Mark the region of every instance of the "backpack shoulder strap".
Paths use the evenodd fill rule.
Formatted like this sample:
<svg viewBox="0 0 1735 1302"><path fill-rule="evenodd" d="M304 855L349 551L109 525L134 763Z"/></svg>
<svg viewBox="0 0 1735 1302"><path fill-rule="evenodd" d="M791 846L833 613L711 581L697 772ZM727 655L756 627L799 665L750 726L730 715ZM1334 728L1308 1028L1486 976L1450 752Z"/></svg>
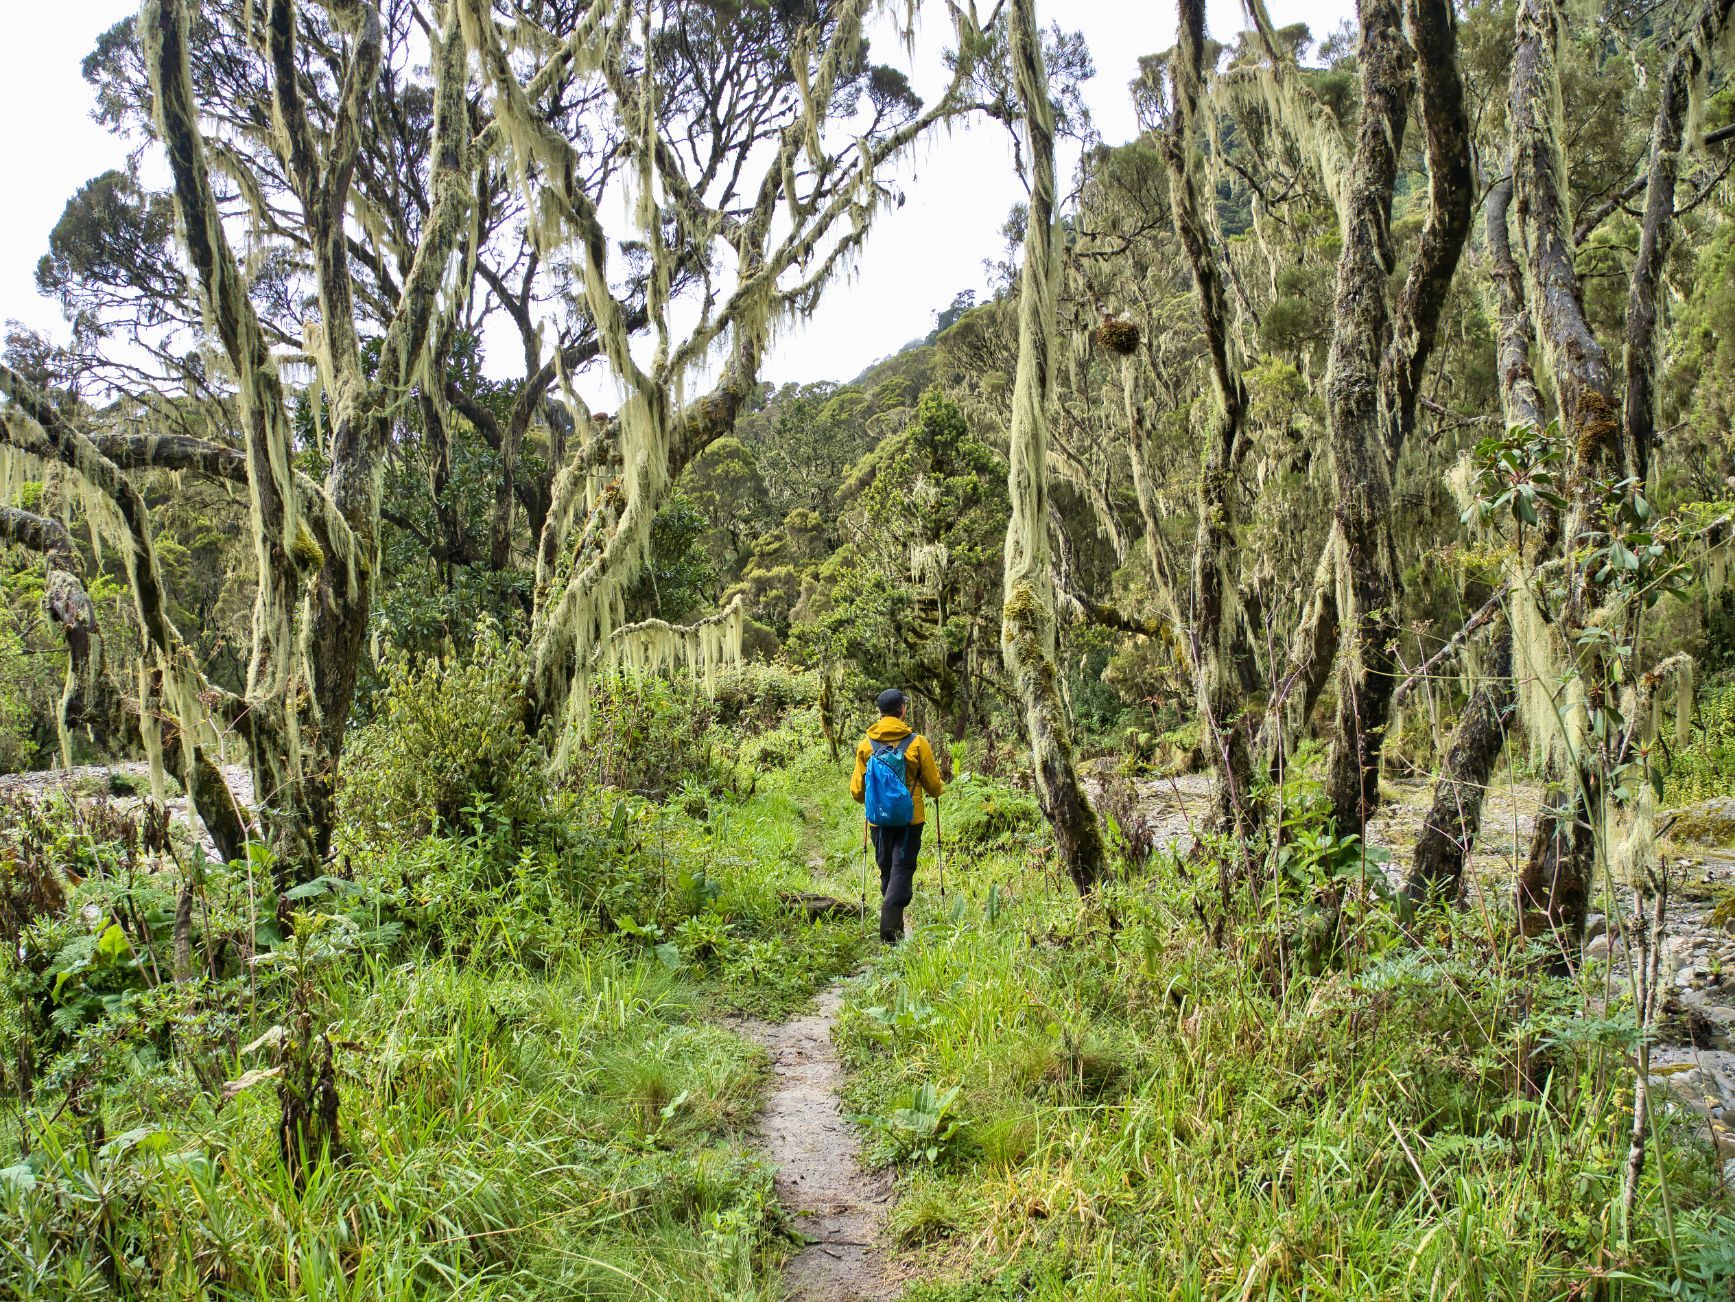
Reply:
<svg viewBox="0 0 1735 1302"><path fill-rule="evenodd" d="M891 748L901 757L903 757L916 738L917 734L912 733L908 734Z"/></svg>

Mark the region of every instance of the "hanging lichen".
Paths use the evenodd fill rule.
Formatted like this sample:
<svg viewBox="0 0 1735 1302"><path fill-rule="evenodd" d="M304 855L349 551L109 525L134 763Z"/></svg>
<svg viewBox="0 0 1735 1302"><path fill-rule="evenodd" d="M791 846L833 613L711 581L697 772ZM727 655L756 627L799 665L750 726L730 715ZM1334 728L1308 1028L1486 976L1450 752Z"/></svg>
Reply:
<svg viewBox="0 0 1735 1302"><path fill-rule="evenodd" d="M1058 287L1055 213L1054 122L1032 0L1014 0L1009 25L1013 71L1028 147L1031 193L1020 282L1017 376L1014 386L1008 453L1011 512L1005 546L1001 652L1022 704L1039 797L1055 829L1059 853L1080 892L1091 890L1105 868L1106 852L1096 815L1079 782L1073 758L1067 708L1057 664L1056 608L1048 538L1048 413L1054 386L1053 346Z"/></svg>

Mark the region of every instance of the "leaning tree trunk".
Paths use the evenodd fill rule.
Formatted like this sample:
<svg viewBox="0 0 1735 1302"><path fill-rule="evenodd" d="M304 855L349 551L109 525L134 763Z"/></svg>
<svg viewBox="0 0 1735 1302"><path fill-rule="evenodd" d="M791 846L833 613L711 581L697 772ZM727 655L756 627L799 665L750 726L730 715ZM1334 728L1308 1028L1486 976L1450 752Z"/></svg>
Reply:
<svg viewBox="0 0 1735 1302"><path fill-rule="evenodd" d="M1088 892L1103 873L1107 854L1096 816L1077 777L1056 655L1056 607L1048 538L1047 467L1048 408L1053 386L1052 348L1056 307L1055 204L1053 118L1032 0L1014 0L1010 20L1012 60L1030 148L1031 190L1019 303L1019 362L1014 393L1009 447L1011 516L1006 540L1002 654L1022 704L1032 753L1039 800L1053 825L1059 854L1080 893Z"/></svg>
<svg viewBox="0 0 1735 1302"><path fill-rule="evenodd" d="M1395 684L1398 586L1393 531L1388 399L1381 376L1391 323L1385 290L1393 265L1390 225L1392 195L1409 107L1413 55L1400 30L1400 13L1395 0L1361 0L1358 9L1362 32L1360 51L1362 107L1351 171L1344 182L1343 245L1338 264L1328 385L1329 437L1336 496L1335 521L1342 540L1341 629L1335 739L1327 762L1326 789L1339 831L1360 830L1377 803L1380 753Z"/></svg>
<svg viewBox="0 0 1735 1302"><path fill-rule="evenodd" d="M1413 902L1432 897L1460 898L1462 870L1479 835L1485 793L1506 743L1505 721L1516 699L1512 673L1512 629L1507 613L1499 610L1489 671L1476 687L1452 736L1406 882L1405 893ZM1497 328L1497 365L1505 424L1539 429L1546 423L1530 360L1533 336L1524 293L1523 277L1510 249L1508 212L1513 191L1510 178L1491 186L1485 202L1485 226Z"/></svg>
<svg viewBox="0 0 1735 1302"><path fill-rule="evenodd" d="M1500 615L1486 675L1473 692L1453 733L1403 890L1413 904L1430 899L1457 900L1462 892L1462 872L1477 839L1488 780L1505 746L1507 721L1516 698L1512 681L1512 633L1510 623Z"/></svg>

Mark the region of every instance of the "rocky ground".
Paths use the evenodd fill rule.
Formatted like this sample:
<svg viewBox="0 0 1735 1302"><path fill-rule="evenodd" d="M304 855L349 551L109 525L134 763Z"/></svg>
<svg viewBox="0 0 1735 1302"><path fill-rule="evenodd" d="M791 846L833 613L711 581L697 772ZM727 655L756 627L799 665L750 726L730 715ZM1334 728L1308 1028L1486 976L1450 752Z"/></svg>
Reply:
<svg viewBox="0 0 1735 1302"><path fill-rule="evenodd" d="M151 793L149 766L141 762L102 766L88 766L0 775L0 796L20 794L38 799L57 794L76 799L102 799L122 810L136 809ZM165 777L165 803L173 826L214 857L216 852L201 822L191 815L188 801L172 777ZM226 765L221 770L241 809L251 809L255 803L251 772L244 766Z"/></svg>

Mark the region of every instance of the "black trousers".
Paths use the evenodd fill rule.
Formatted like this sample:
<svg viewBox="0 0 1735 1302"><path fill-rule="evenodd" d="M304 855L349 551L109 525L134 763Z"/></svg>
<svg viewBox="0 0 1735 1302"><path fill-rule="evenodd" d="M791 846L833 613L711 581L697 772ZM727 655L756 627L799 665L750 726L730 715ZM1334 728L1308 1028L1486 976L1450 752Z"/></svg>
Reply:
<svg viewBox="0 0 1735 1302"><path fill-rule="evenodd" d="M882 890L881 929L882 938L893 941L903 934L902 911L913 899L913 883L922 835L922 824L912 824L904 828L872 827L872 835Z"/></svg>

